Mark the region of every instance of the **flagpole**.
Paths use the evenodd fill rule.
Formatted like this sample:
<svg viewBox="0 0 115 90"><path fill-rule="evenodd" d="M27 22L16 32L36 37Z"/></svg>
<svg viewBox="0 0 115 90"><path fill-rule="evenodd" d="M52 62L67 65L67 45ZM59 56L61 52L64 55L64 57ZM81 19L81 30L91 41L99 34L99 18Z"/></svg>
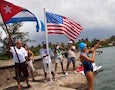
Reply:
<svg viewBox="0 0 115 90"><path fill-rule="evenodd" d="M46 44L48 55L49 53L49 49L48 40L47 27L46 16L46 12L44 7L44 22L45 26L46 38ZM51 69L51 65L49 59L48 60L49 69L50 75L50 82L52 82L52 80ZM50 56L50 58L51 58L51 57Z"/></svg>
<svg viewBox="0 0 115 90"><path fill-rule="evenodd" d="M9 40L7 48L9 49L10 47L11 42L12 43L11 35L9 31L8 32L8 27L7 26L4 22L3 20L2 13L0 13L3 23L5 26L6 30L8 34Z"/></svg>

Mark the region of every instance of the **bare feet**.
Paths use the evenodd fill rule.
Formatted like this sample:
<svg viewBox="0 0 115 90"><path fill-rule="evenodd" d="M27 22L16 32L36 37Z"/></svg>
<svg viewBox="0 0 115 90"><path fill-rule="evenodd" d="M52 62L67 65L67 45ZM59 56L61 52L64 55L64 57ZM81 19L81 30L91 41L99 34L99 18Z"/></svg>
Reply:
<svg viewBox="0 0 115 90"><path fill-rule="evenodd" d="M58 80L54 77L55 78L51 78L55 81Z"/></svg>
<svg viewBox="0 0 115 90"><path fill-rule="evenodd" d="M29 83L27 86L27 88L31 88L32 87Z"/></svg>
<svg viewBox="0 0 115 90"><path fill-rule="evenodd" d="M55 81L57 81L56 77L54 80Z"/></svg>
<svg viewBox="0 0 115 90"><path fill-rule="evenodd" d="M35 79L34 79L31 81L35 82Z"/></svg>
<svg viewBox="0 0 115 90"><path fill-rule="evenodd" d="M43 82L45 83L49 81L45 80Z"/></svg>

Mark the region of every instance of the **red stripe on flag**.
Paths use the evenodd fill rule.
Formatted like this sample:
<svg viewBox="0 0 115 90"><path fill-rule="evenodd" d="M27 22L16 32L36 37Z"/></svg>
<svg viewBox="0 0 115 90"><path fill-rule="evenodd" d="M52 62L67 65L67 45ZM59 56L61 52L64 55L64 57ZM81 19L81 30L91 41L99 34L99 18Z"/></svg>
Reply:
<svg viewBox="0 0 115 90"><path fill-rule="evenodd" d="M60 31L61 33L65 34L65 32L67 37L70 38L70 37L74 39L77 37L74 35L70 31L68 32L68 29L65 26L62 25L58 25L56 24L56 25L53 24L53 25L48 25L48 28L47 29L48 29L48 32L53 31L54 30L55 31L55 34L57 32L58 33ZM58 32L57 31L58 31Z"/></svg>
<svg viewBox="0 0 115 90"><path fill-rule="evenodd" d="M48 34L62 34L66 35L69 39L74 40L76 39L82 30L84 28L80 27L82 26L77 23L65 17L63 17L63 24L59 24L49 23L47 24Z"/></svg>

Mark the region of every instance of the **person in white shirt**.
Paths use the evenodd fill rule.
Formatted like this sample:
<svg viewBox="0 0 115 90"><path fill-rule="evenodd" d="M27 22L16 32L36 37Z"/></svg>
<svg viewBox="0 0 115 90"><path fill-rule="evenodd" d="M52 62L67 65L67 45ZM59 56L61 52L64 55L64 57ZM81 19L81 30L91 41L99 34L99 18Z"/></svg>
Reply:
<svg viewBox="0 0 115 90"><path fill-rule="evenodd" d="M21 90L20 81L20 75L22 72L24 76L27 84L27 88L30 88L31 86L28 81L29 74L28 73L26 61L27 59L27 54L26 50L22 47L22 42L19 40L17 41L15 46L10 46L10 52L12 53L14 62L15 64L15 70L16 78L18 85L18 90Z"/></svg>
<svg viewBox="0 0 115 90"><path fill-rule="evenodd" d="M44 82L47 82L47 77L48 65L51 70L51 73L53 77L54 81L55 79L55 74L53 70L51 58L50 54L52 53L50 47L49 49L49 53L47 50L46 46L46 42L42 42L42 46L43 45L41 49L40 50L40 54L42 58L43 68L45 78Z"/></svg>
<svg viewBox="0 0 115 90"><path fill-rule="evenodd" d="M72 62L73 64L73 69L74 73L76 73L75 68L76 70L75 64L76 54L75 56L76 52L76 49L74 45L73 47L73 43L74 42L70 41L69 41L68 45L69 43L69 48L67 53L68 53L67 61L66 72L65 74L68 75L68 71L70 63Z"/></svg>

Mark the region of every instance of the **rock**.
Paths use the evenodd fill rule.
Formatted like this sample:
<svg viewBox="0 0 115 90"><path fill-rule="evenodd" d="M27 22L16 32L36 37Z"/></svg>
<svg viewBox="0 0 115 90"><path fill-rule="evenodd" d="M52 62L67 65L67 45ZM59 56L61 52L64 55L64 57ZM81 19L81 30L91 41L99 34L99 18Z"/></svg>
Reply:
<svg viewBox="0 0 115 90"><path fill-rule="evenodd" d="M50 81L46 83L43 82L44 78L43 70L41 69L42 63L41 65L41 61L38 60L34 62L34 65L37 70L38 74L37 72L35 76L36 81L34 82L33 83L31 78L29 78L30 83L32 86L33 87L28 90L86 90L84 89L86 86L86 80L85 76L81 75L83 74L76 73L78 74L73 73L72 69L73 65L71 63L70 65L70 69L69 74L70 75L66 76L65 75L61 73L61 66L59 63L58 68L58 73L56 77L57 80L56 81L52 81L52 84ZM14 72L14 68L12 67L8 68L5 68L0 70L0 71L2 74L2 76L0 76L1 81L0 86L0 90L16 90L17 88L17 84L15 80L13 78L14 74L15 76ZM21 82L22 88L21 86L22 90L25 90L26 85L25 82ZM64 59L64 68L65 68L67 63L66 59ZM80 63L79 61L76 61L76 66L78 67ZM78 60L78 55L77 58ZM54 68L54 63L53 66ZM49 75L48 76L49 78Z"/></svg>

